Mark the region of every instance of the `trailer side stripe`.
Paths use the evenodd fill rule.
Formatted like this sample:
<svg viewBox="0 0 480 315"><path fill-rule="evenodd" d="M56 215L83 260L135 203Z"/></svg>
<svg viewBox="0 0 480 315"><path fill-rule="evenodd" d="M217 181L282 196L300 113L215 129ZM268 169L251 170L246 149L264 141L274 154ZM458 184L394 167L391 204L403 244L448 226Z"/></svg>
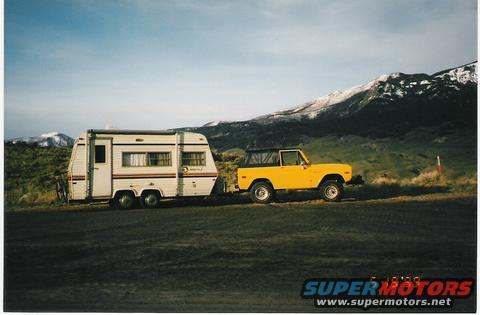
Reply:
<svg viewBox="0 0 480 315"><path fill-rule="evenodd" d="M153 146L173 146L176 144L174 143L114 143L111 145L126 146L131 146L129 145L136 146L146 146L144 145ZM207 146L210 144L206 143L180 143L177 145L182 146ZM86 144L84 143L77 143L77 146L83 146Z"/></svg>
<svg viewBox="0 0 480 315"><path fill-rule="evenodd" d="M173 146L176 144L174 143L113 143L114 147L116 145L122 146L129 145L136 145L140 146L149 145L154 146L152 145L167 146ZM177 145L181 146L188 145L201 145L206 146L210 144L206 143L180 143Z"/></svg>
<svg viewBox="0 0 480 315"><path fill-rule="evenodd" d="M115 174L113 175L113 179L133 179L152 178L175 178L175 174L174 173L170 173L168 174ZM216 173L190 173L186 174L179 174L179 177L183 178L187 177L191 178L192 177L198 178L196 177L216 177L219 175Z"/></svg>
<svg viewBox="0 0 480 315"><path fill-rule="evenodd" d="M115 174L113 175L113 179L117 179L142 178L174 178L176 174L172 173L165 173L163 174Z"/></svg>
<svg viewBox="0 0 480 315"><path fill-rule="evenodd" d="M175 173L165 173L163 174L114 174L112 179L132 179L153 178L175 178ZM179 177L184 178L188 178L211 177L217 177L219 173L189 173L185 174L179 174ZM85 176L79 175L74 175L69 177L68 176L68 180L78 181L85 180Z"/></svg>
<svg viewBox="0 0 480 315"><path fill-rule="evenodd" d="M70 176L69 175L68 180L85 180L85 176L81 175L72 175L74 176Z"/></svg>

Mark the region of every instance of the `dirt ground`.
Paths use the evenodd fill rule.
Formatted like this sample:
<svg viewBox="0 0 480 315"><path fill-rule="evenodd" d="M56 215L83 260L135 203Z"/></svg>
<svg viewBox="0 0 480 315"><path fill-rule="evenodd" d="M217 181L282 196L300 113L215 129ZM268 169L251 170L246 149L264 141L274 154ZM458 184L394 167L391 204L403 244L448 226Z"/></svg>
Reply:
<svg viewBox="0 0 480 315"><path fill-rule="evenodd" d="M423 196L329 203L317 200L283 201L267 205L253 205L240 200L232 204L192 202L166 202L160 209L119 211L98 207L78 207L68 211L53 209L9 212L5 213L5 310L10 311L225 312L317 312L323 309L314 308L313 301L299 298L304 279L312 277L357 277L407 275L425 277L476 277L476 195L432 194ZM470 298L455 301L454 308L444 311L475 311L475 292ZM352 312L359 309L341 309Z"/></svg>

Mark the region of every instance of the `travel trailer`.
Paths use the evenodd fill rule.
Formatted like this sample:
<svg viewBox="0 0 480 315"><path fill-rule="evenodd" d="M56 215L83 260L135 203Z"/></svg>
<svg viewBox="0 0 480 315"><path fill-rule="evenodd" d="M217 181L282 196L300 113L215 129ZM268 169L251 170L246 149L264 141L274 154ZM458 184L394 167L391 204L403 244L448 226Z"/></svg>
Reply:
<svg viewBox="0 0 480 315"><path fill-rule="evenodd" d="M156 207L162 198L197 196L208 196L217 190L224 191L224 185L219 177L207 139L201 134L188 132L166 131L101 130L92 129L80 134L74 144L67 174L67 192L61 193L67 196L68 201L107 201L119 208L124 209L132 208L137 199L143 207L150 208Z"/></svg>

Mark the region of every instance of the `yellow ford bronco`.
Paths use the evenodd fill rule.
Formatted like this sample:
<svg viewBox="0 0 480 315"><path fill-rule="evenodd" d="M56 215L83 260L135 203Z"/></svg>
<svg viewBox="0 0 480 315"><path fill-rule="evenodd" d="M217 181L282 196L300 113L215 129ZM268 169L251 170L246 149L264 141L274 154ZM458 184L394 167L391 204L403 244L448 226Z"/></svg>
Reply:
<svg viewBox="0 0 480 315"><path fill-rule="evenodd" d="M361 176L352 177L352 167L347 164L312 164L302 150L297 148L291 149L282 149L275 148L271 149L257 149L247 151L245 158L237 170L238 182L238 191L249 191L252 201L258 203L268 203L272 201L275 196L275 191L280 190L292 189L296 190L311 189L319 189L324 200L329 201L341 201L343 194L343 184L364 184Z"/></svg>

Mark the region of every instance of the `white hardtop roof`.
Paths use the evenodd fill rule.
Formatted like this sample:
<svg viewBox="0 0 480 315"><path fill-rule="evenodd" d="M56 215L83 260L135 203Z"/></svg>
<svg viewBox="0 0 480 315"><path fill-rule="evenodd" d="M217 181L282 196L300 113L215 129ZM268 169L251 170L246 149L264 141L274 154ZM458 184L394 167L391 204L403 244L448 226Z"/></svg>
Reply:
<svg viewBox="0 0 480 315"><path fill-rule="evenodd" d="M137 135L135 134L142 135L173 135L177 133L186 133L182 131L168 130L129 130L109 129L90 129L86 131L87 133L100 134L126 134Z"/></svg>
<svg viewBox="0 0 480 315"><path fill-rule="evenodd" d="M129 136L151 136L169 136L174 136L177 134L188 138L188 140L199 141L197 140L203 141L208 144L208 140L204 135L199 133L182 131L172 130L130 130L108 129L90 129L81 133L77 139L82 140L89 134L94 135L110 135L113 137L120 136L118 137ZM196 137L200 137L197 139L192 139Z"/></svg>

